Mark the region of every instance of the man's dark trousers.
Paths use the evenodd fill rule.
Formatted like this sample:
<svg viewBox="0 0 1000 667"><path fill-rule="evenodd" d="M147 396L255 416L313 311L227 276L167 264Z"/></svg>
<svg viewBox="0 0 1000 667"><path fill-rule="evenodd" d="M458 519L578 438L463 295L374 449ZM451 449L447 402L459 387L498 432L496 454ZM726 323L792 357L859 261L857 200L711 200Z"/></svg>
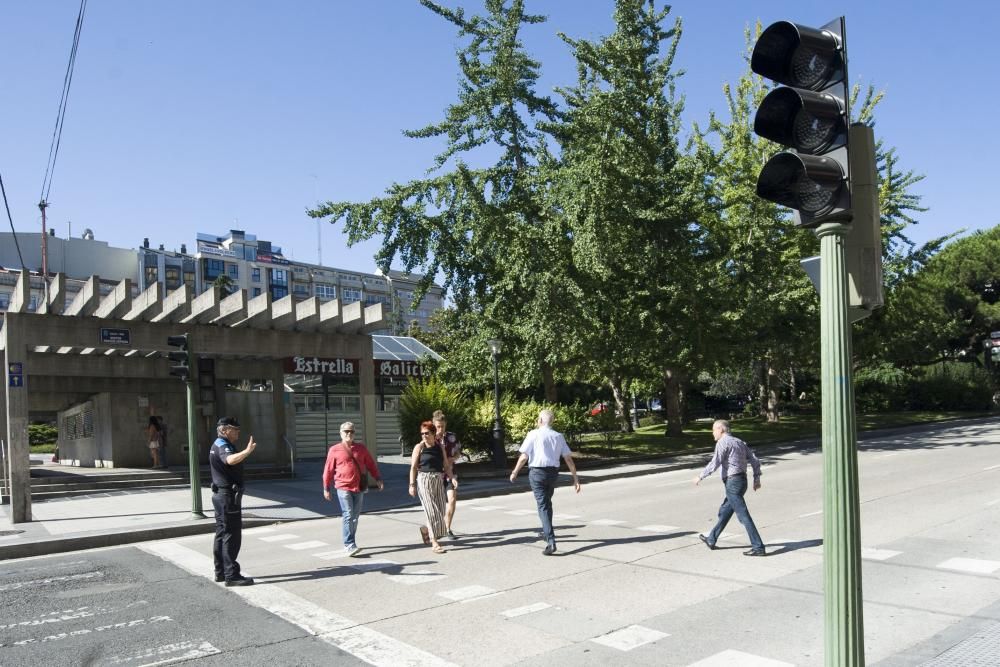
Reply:
<svg viewBox="0 0 1000 667"><path fill-rule="evenodd" d="M552 500L559 471L558 467L534 467L529 469L529 482L537 503L539 516L542 526L543 539L555 549L555 539L552 521L553 512L552 505Z"/></svg>
<svg viewBox="0 0 1000 667"><path fill-rule="evenodd" d="M765 548L764 544L749 513L744 497L748 487L747 474L729 475L724 482L726 496L721 505L718 514L718 522L707 537L710 544L714 545L725 528L734 513L747 532L752 548L756 550Z"/></svg>
<svg viewBox="0 0 1000 667"><path fill-rule="evenodd" d="M241 569L237 559L241 547L242 519L241 510L242 490L238 491L220 489L213 493L212 501L215 512L216 528L213 549L215 573L217 578L221 576L226 580L239 578L241 574Z"/></svg>

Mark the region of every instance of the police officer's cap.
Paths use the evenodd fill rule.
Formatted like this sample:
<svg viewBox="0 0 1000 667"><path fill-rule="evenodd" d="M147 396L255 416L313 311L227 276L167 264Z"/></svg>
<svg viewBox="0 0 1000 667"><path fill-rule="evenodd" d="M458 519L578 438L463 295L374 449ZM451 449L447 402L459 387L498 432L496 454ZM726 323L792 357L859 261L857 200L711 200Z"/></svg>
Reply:
<svg viewBox="0 0 1000 667"><path fill-rule="evenodd" d="M239 428L240 426L239 422L237 421L235 417L226 416L219 419L217 423L217 427L232 427Z"/></svg>

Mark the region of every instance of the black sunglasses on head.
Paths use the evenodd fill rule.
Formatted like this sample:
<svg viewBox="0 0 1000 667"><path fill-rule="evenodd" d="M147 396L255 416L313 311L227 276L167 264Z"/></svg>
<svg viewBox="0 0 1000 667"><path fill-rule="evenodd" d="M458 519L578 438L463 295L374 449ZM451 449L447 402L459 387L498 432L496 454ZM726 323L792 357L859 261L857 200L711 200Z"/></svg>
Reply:
<svg viewBox="0 0 1000 667"><path fill-rule="evenodd" d="M435 435L435 433L431 432L421 432L421 435Z"/></svg>

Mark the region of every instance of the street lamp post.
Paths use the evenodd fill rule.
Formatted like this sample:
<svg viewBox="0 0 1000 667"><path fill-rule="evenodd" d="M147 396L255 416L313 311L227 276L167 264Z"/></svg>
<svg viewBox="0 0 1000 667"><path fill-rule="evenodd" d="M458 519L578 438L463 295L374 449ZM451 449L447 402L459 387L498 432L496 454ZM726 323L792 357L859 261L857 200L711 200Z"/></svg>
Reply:
<svg viewBox="0 0 1000 667"><path fill-rule="evenodd" d="M496 467L506 467L506 462L505 444L504 439L505 435L501 419L500 404L499 359L502 343L497 339L490 339L488 343L492 357L494 373L494 389L495 419L493 431L493 462Z"/></svg>

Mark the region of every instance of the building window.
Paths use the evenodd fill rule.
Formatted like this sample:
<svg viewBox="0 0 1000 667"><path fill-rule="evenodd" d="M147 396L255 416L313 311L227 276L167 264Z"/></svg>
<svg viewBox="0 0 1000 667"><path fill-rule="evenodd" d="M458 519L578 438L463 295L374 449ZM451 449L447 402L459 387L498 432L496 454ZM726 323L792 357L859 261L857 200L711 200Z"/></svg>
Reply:
<svg viewBox="0 0 1000 667"><path fill-rule="evenodd" d="M225 265L224 261L216 259L209 259L205 261L204 279L208 282L212 282L219 276L224 274L225 270Z"/></svg>
<svg viewBox="0 0 1000 667"><path fill-rule="evenodd" d="M181 272L179 267L173 266L167 266L165 269L165 287L168 289L175 289L181 286Z"/></svg>
<svg viewBox="0 0 1000 667"><path fill-rule="evenodd" d="M315 295L321 299L328 300L336 298L336 287L332 285L322 284L315 284Z"/></svg>
<svg viewBox="0 0 1000 667"><path fill-rule="evenodd" d="M308 296L309 292L307 284L301 283L296 283L293 287L293 291L296 296Z"/></svg>
<svg viewBox="0 0 1000 667"><path fill-rule="evenodd" d="M281 286L271 286L271 292L272 298L276 300L284 297L288 295L288 291L287 287Z"/></svg>
<svg viewBox="0 0 1000 667"><path fill-rule="evenodd" d="M271 282L273 286L275 284L280 285L287 285L287 273L285 270L275 269L271 269Z"/></svg>
<svg viewBox="0 0 1000 667"><path fill-rule="evenodd" d="M189 271L185 270L183 274L184 278L184 284L186 285L193 291L195 287L195 274L193 271Z"/></svg>
<svg viewBox="0 0 1000 667"><path fill-rule="evenodd" d="M262 294L261 288L255 287L253 288L252 289L252 296L255 297L260 296L261 292Z"/></svg>
<svg viewBox="0 0 1000 667"><path fill-rule="evenodd" d="M239 268L237 264L230 264L228 267L228 271L229 277L234 280L238 280L239 276Z"/></svg>
<svg viewBox="0 0 1000 667"><path fill-rule="evenodd" d="M146 266L144 272L144 284L146 288L150 286L158 281L158 268L154 265L152 266Z"/></svg>
<svg viewBox="0 0 1000 667"><path fill-rule="evenodd" d="M254 266L251 270L251 278L252 282L260 283L261 279L261 273L260 268Z"/></svg>
<svg viewBox="0 0 1000 667"><path fill-rule="evenodd" d="M360 301L362 297L361 290L356 289L344 288L342 291L343 299L344 303L351 303L356 301Z"/></svg>
<svg viewBox="0 0 1000 667"><path fill-rule="evenodd" d="M11 293L7 292L0 292L0 310L7 310L9 307Z"/></svg>
<svg viewBox="0 0 1000 667"><path fill-rule="evenodd" d="M38 305L38 295L30 295L30 301L28 307L28 312L36 312Z"/></svg>

